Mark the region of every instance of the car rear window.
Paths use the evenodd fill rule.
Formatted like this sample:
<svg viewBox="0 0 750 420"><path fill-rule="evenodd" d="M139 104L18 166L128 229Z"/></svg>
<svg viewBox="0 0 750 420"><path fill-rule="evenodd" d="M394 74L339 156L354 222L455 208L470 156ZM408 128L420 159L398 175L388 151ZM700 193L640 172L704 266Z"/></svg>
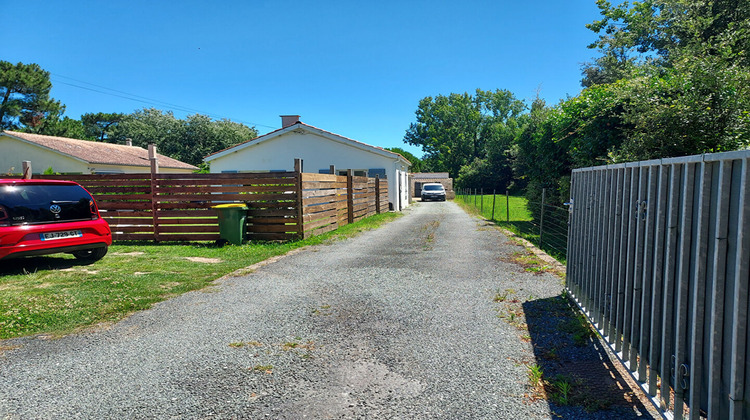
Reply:
<svg viewBox="0 0 750 420"><path fill-rule="evenodd" d="M425 185L423 188L423 190L430 191L441 191L444 189L442 185Z"/></svg>
<svg viewBox="0 0 750 420"><path fill-rule="evenodd" d="M32 224L62 222L81 220L91 220L92 214L91 206L92 198L83 188L77 185L14 184L0 186L0 216L12 225Z"/></svg>

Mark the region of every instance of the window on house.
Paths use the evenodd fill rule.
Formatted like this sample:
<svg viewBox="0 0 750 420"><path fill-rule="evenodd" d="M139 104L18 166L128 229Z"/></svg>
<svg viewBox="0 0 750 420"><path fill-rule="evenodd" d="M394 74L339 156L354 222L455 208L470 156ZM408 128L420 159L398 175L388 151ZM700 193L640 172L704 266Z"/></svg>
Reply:
<svg viewBox="0 0 750 420"><path fill-rule="evenodd" d="M373 178L377 175L378 175L380 179L386 179L387 177L386 171L385 168L374 168L368 170L368 176Z"/></svg>

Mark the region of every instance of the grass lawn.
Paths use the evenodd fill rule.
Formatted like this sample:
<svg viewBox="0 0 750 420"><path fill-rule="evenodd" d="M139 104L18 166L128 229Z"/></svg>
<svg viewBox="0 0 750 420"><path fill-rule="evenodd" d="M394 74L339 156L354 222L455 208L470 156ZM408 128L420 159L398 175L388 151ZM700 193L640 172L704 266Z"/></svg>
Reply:
<svg viewBox="0 0 750 420"><path fill-rule="evenodd" d="M95 324L120 320L133 312L149 308L155 303L186 292L203 288L218 278L250 265L301 247L353 236L363 231L373 229L398 217L398 213L383 213L319 236L300 241L281 243L251 243L240 246L217 247L212 244L136 243L121 242L113 244L104 258L96 263L85 265L66 253L0 262L0 339L4 339L40 333L58 336Z"/></svg>

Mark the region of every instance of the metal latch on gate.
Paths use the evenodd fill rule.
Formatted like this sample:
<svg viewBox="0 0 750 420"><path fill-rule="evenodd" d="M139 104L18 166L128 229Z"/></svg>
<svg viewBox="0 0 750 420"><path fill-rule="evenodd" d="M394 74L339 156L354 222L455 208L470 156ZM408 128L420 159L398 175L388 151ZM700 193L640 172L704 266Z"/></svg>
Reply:
<svg viewBox="0 0 750 420"><path fill-rule="evenodd" d="M672 363L671 374L673 382L675 385L679 383L680 387L684 390L687 390L689 387L689 366L686 364L680 364L675 373L676 361L676 356L672 354L671 359Z"/></svg>
<svg viewBox="0 0 750 420"><path fill-rule="evenodd" d="M637 200L636 199L634 208L635 206L634 218L637 220L645 221L646 219L648 206L647 205L647 200L643 200L641 201Z"/></svg>

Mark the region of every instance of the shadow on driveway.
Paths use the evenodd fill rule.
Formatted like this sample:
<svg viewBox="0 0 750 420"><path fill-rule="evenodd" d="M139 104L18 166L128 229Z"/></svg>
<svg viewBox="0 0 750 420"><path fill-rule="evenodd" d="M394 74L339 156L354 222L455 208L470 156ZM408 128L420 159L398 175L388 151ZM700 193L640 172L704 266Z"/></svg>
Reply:
<svg viewBox="0 0 750 420"><path fill-rule="evenodd" d="M535 389L535 398L546 398L552 413L565 418L619 418L659 418L654 408L644 406L636 393L642 394L639 388L635 393L610 360L607 350L598 338L586 319L564 294L548 298L528 301L521 304L536 361L536 367L530 369L530 375L540 367L542 373Z"/></svg>

